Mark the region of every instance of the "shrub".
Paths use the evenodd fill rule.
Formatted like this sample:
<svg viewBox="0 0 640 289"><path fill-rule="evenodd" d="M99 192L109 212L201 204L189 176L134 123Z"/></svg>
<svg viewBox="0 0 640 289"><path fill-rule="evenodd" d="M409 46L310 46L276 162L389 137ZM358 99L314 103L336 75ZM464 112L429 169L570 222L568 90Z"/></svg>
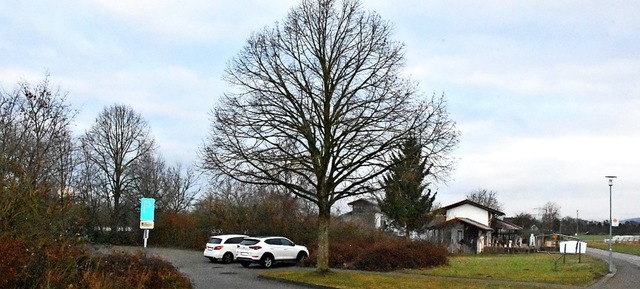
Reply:
<svg viewBox="0 0 640 289"><path fill-rule="evenodd" d="M88 289L147 288L172 288L187 289L192 287L190 281L180 273L170 263L155 257L148 257L140 253L133 254L117 253L106 255L97 255L81 246L62 241L48 240L49 241L27 240L4 233L0 237L0 288L40 288L55 289L84 288Z"/></svg>
<svg viewBox="0 0 640 289"><path fill-rule="evenodd" d="M0 277L0 288L10 288L17 287L20 283L22 279L22 270L26 267L30 253L27 249L25 242L19 239L11 238L6 234L2 234L0 237Z"/></svg>
<svg viewBox="0 0 640 289"><path fill-rule="evenodd" d="M398 240L394 242L379 242L370 247L366 248L358 257L353 264L353 269L372 271L390 271L408 268L424 268L447 264L447 249L424 241Z"/></svg>
<svg viewBox="0 0 640 289"><path fill-rule="evenodd" d="M93 259L91 267L84 275L82 281L83 284L89 284L88 288L155 288L161 289L180 288L191 288L190 280L177 271L175 267L169 263L157 257L152 256L150 257L139 251L133 254L122 252L117 252L107 255L101 255Z"/></svg>

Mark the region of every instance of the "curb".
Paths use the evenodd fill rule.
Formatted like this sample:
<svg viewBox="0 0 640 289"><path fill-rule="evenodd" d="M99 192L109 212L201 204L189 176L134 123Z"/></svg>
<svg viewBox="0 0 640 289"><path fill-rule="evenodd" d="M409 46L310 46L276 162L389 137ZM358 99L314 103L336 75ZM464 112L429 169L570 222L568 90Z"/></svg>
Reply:
<svg viewBox="0 0 640 289"><path fill-rule="evenodd" d="M321 285L310 284L302 282L295 281L273 277L268 276L258 275L258 278L261 279L276 281L282 283L292 284L309 288L320 289L338 289L334 287L325 286Z"/></svg>
<svg viewBox="0 0 640 289"><path fill-rule="evenodd" d="M617 269L614 263L612 262L611 266L611 270L612 272L606 275L597 282L588 287L589 288L601 288L603 284L604 284L610 279L615 276L616 272L617 274Z"/></svg>

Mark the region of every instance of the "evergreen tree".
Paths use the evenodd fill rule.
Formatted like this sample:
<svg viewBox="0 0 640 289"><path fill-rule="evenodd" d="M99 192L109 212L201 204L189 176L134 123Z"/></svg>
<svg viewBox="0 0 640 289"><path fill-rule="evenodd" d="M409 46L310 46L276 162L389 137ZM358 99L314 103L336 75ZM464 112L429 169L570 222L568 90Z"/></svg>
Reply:
<svg viewBox="0 0 640 289"><path fill-rule="evenodd" d="M385 197L379 201L380 210L388 216L391 222L391 226L404 232L407 239L410 235L410 233L418 230L424 226L429 220L430 212L437 193L432 194L431 190L427 188L429 184L424 182L434 164L427 162L428 158L422 156L421 147L419 141L414 137L410 137L405 140L400 149L399 153L393 155L392 160L393 164L389 174L386 175L381 183L385 193Z"/></svg>

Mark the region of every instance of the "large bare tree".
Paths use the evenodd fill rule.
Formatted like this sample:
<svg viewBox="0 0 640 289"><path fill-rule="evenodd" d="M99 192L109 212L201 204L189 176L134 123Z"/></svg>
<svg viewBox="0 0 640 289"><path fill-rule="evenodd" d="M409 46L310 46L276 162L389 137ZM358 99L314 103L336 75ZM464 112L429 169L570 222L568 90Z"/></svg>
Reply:
<svg viewBox="0 0 640 289"><path fill-rule="evenodd" d="M100 173L95 178L101 178L105 186L105 198L111 207L111 226L118 226L122 224L124 213L121 209L123 195L135 193L133 182L135 178L133 166L138 159L154 151L154 141L150 133L150 128L141 115L128 106L122 105L114 105L104 109L97 118L95 123L81 138L81 144L87 160L95 165Z"/></svg>
<svg viewBox="0 0 640 289"><path fill-rule="evenodd" d="M377 180L389 169L390 152L410 131L425 141L425 153L434 163L433 174L443 176L450 169L451 160L447 155L457 143L459 134L449 117L442 97L419 97L417 84L402 75L404 60L402 44L391 39L392 27L376 13L365 11L357 0L303 0L292 9L284 21L252 35L238 56L229 63L224 79L233 86L212 112L211 133L202 149L203 167L216 175L226 175L242 182L285 187L288 191L315 204L318 210L318 272L328 272L328 234L331 208L338 200L376 191Z"/></svg>

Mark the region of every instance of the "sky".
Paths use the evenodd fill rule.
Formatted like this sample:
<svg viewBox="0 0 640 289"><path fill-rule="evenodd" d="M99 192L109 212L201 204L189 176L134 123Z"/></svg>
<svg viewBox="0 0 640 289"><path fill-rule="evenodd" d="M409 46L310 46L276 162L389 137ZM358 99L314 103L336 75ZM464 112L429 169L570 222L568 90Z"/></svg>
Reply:
<svg viewBox="0 0 640 289"><path fill-rule="evenodd" d="M590 220L608 220L610 199L613 217L623 219L640 216L640 9L639 1L543 1L484 1L362 0L363 9L377 13L394 26L393 40L404 42L406 65L403 74L418 82L422 95L445 95L449 112L461 133L460 144L453 153L456 165L446 183L436 184L438 203L446 205L462 200L472 191L482 189L495 191L507 217L526 212L538 217L539 209L549 201L560 205L560 215ZM209 113L228 86L222 79L227 63L238 54L251 34L282 21L297 0L250 0L116 1L108 0L0 1L0 89L11 92L21 80L36 84L48 74L51 83L65 93L68 102L79 111L73 130L79 135L89 128L103 109L114 104L127 104L145 118L164 158L170 163L190 164L197 161L197 151L206 139L210 124ZM608 186L607 175L617 175L612 187Z"/></svg>

